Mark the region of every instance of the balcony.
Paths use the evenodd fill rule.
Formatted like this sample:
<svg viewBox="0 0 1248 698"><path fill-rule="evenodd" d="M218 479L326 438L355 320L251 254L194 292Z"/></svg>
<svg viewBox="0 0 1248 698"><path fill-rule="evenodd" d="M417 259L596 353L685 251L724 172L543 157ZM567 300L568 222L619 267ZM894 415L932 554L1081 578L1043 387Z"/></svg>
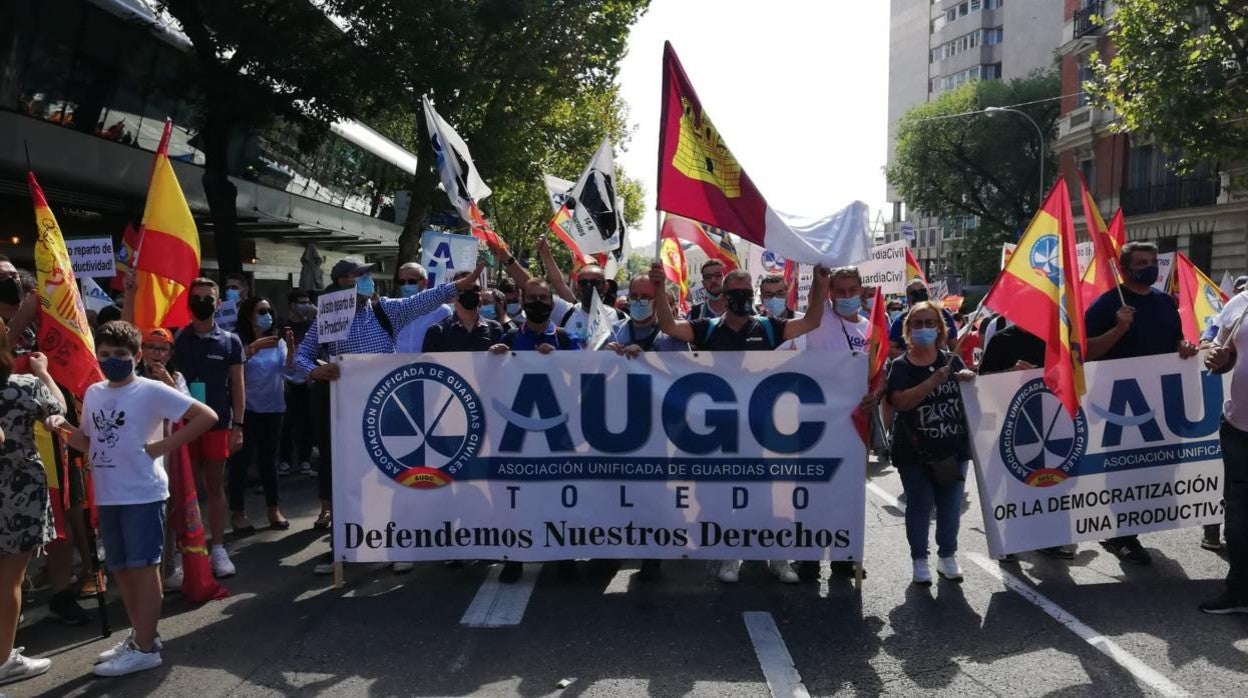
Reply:
<svg viewBox="0 0 1248 698"><path fill-rule="evenodd" d="M1128 216L1154 213L1179 209L1216 205L1221 189L1221 178L1217 175L1211 175L1172 180L1166 183L1124 190L1122 198L1123 213Z"/></svg>
<svg viewBox="0 0 1248 698"><path fill-rule="evenodd" d="M1073 38L1077 39L1098 32L1100 28L1099 24L1093 22L1093 17L1103 17L1104 0L1093 0L1084 7L1076 11L1073 17Z"/></svg>

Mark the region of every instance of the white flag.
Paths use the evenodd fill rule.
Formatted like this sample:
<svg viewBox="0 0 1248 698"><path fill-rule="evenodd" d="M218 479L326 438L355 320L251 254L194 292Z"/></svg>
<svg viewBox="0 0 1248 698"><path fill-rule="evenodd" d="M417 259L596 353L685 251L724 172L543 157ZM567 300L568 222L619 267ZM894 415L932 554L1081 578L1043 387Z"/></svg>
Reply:
<svg viewBox="0 0 1248 698"><path fill-rule="evenodd" d="M431 146L443 186L452 204L466 222L473 224L472 208L474 204L489 196L491 191L481 178L473 162L466 144L449 124L439 116L428 99L424 96L423 103Z"/></svg>
<svg viewBox="0 0 1248 698"><path fill-rule="evenodd" d="M609 340L612 335L613 326L617 319L614 309L604 304L596 290L594 290L589 313L586 344L586 349L595 350L600 348Z"/></svg>
<svg viewBox="0 0 1248 698"><path fill-rule="evenodd" d="M569 192L576 186L575 182L551 175L543 174L543 182L548 194L548 197L551 204L553 213L557 213L562 207Z"/></svg>
<svg viewBox="0 0 1248 698"><path fill-rule="evenodd" d="M98 312L104 308L114 304L112 299L108 295L91 277L79 277L82 292L81 296L86 309L92 311Z"/></svg>
<svg viewBox="0 0 1248 698"><path fill-rule="evenodd" d="M1234 288L1234 280L1229 271L1225 271L1219 286L1220 290L1229 297L1236 295Z"/></svg>
<svg viewBox="0 0 1248 698"><path fill-rule="evenodd" d="M573 226L572 235L582 253L591 254L614 251L620 247L625 225L616 190L616 177L612 149L609 139L604 138L597 152L563 202L572 216Z"/></svg>

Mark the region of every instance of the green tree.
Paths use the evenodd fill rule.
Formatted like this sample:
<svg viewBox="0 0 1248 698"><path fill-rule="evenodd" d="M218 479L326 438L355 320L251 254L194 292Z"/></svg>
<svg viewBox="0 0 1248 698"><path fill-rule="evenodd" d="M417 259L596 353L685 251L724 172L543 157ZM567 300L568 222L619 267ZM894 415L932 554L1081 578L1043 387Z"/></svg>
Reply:
<svg viewBox="0 0 1248 698"><path fill-rule="evenodd" d="M1183 174L1208 161L1231 167L1248 161L1248 5L1241 0L1118 0L1109 35L1115 48L1114 55L1106 61L1094 54L1094 79L1085 85L1091 95L1102 105L1113 109L1120 120L1113 127L1140 137L1152 137L1173 158L1176 168Z"/></svg>
<svg viewBox="0 0 1248 698"><path fill-rule="evenodd" d="M1046 71L1006 82L990 80L975 81L940 95L937 99L909 110L900 120L894 162L885 170L888 181L902 196L911 211L944 218L975 216L979 221L954 248L958 270L968 283L990 281L999 266L1000 243L1015 239L1019 230L1028 222L1038 206L1039 172L1042 160L1046 189L1057 177L1057 159L1048 147L1059 113L1060 81L1056 71ZM984 114L985 108L1014 105L1033 119L1046 136L1043 150L1032 125L1016 113Z"/></svg>
<svg viewBox="0 0 1248 698"><path fill-rule="evenodd" d="M227 3L210 0L162 0L160 6L176 19L192 44L189 74L181 76L196 87L200 98L199 146L205 157L203 184L209 206L219 266L222 272L242 272L242 262L237 229L236 188L229 178L233 136L241 130L263 130L277 115L304 127L301 149L310 150L333 120L362 111L376 74L370 58L310 2L289 2L285 0L235 0Z"/></svg>

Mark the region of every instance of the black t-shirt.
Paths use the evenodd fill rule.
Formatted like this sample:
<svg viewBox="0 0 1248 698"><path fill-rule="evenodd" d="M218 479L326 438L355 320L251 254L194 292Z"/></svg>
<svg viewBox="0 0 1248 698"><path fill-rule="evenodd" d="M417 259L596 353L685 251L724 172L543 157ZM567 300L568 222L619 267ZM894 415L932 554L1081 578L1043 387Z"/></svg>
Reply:
<svg viewBox="0 0 1248 698"><path fill-rule="evenodd" d="M1100 360L1107 360L1176 353L1179 342L1183 339L1181 322L1175 299L1168 294L1150 288L1148 293L1143 295L1134 293L1124 286L1119 286L1127 304L1135 308L1134 319L1129 328ZM1117 289L1111 289L1093 302L1085 312L1086 335L1091 338L1105 334L1115 326L1117 312L1123 305Z"/></svg>
<svg viewBox="0 0 1248 698"><path fill-rule="evenodd" d="M915 409L908 411L896 410L892 430L892 448L893 462L901 466L919 464L953 455L962 460L969 459L970 450L964 410L956 377L951 374L948 381L929 393ZM933 372L951 362L953 373L966 368L961 358L942 351L930 366L917 366L910 362L908 353L893 360L888 377L887 388L890 397L893 392L911 389L929 379Z"/></svg>
<svg viewBox="0 0 1248 698"><path fill-rule="evenodd" d="M503 332L501 325L493 320L479 319L476 325L471 328L464 327L457 316L452 315L429 327L424 338L422 348L424 352L485 351L491 346L500 342Z"/></svg>
<svg viewBox="0 0 1248 698"><path fill-rule="evenodd" d="M703 318L690 321L694 336L693 347L698 350L720 351L773 350L784 341L784 329L787 321L777 318L764 318L751 315L740 331L735 331L726 325L722 318L707 319ZM770 333L764 324L770 324Z"/></svg>
<svg viewBox="0 0 1248 698"><path fill-rule="evenodd" d="M1044 367L1046 351L1043 340L1013 325L995 332L984 350L978 372L983 375L1011 370L1018 361L1024 361L1038 367Z"/></svg>

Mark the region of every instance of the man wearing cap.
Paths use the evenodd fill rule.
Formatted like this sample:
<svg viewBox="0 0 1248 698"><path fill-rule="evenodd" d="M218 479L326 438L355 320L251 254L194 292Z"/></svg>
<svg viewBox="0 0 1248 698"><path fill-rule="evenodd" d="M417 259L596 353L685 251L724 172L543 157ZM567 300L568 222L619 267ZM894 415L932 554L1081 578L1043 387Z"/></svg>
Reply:
<svg viewBox="0 0 1248 698"><path fill-rule="evenodd" d="M313 323L298 348L295 359L295 374L311 380L312 417L319 439L318 480L322 509L314 525L319 530L330 529L332 505L330 433L333 427L329 418L329 383L338 379L340 374L338 365L327 360L347 354L376 354L397 353L396 337L412 322L452 301L463 291L474 288L485 264L480 262L474 273L452 284L444 284L402 299L373 299L375 292L371 273L376 265L364 263L358 259L346 258L334 264L330 272L331 286L327 291L356 288L357 308L347 338L323 345L319 344L317 324ZM329 574L332 570L332 551L314 568L317 574ZM396 563L396 572L410 569L409 563Z"/></svg>

